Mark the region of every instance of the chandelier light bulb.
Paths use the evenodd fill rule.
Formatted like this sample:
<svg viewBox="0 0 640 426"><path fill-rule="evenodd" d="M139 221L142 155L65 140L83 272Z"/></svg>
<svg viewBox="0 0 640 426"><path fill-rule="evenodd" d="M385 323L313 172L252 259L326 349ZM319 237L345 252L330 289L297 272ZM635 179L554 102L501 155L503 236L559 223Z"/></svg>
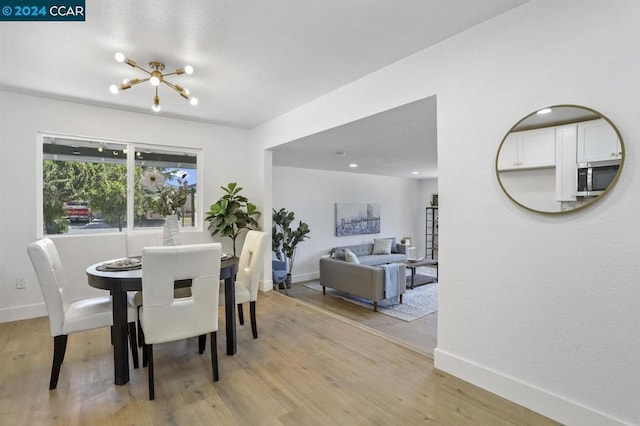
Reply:
<svg viewBox="0 0 640 426"><path fill-rule="evenodd" d="M159 86L160 82L160 79L156 76L152 76L149 81L152 86Z"/></svg>
<svg viewBox="0 0 640 426"><path fill-rule="evenodd" d="M117 94L119 93L119 89L117 85L113 84L115 85L111 85L109 89L112 94Z"/></svg>
<svg viewBox="0 0 640 426"><path fill-rule="evenodd" d="M120 52L117 52L114 56L115 60L120 63L122 63L124 62L126 58L124 54Z"/></svg>
<svg viewBox="0 0 640 426"><path fill-rule="evenodd" d="M194 70L194 68L192 66L188 65L187 64L184 68L185 73L189 75L193 74Z"/></svg>
<svg viewBox="0 0 640 426"><path fill-rule="evenodd" d="M191 97L190 100L190 104L194 106L198 104L198 99L195 97Z"/></svg>
<svg viewBox="0 0 640 426"><path fill-rule="evenodd" d="M155 112L160 112L161 108L160 105L154 105L156 104L152 105L152 110Z"/></svg>

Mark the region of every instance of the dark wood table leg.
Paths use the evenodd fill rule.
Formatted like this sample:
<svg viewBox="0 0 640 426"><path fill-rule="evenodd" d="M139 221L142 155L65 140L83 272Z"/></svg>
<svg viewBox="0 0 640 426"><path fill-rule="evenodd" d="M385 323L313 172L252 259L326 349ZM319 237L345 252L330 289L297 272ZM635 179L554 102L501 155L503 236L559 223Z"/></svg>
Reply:
<svg viewBox="0 0 640 426"><path fill-rule="evenodd" d="M112 298L113 316L113 334L114 368L115 385L126 385L129 381L129 365L128 361L127 328L127 291L111 291Z"/></svg>
<svg viewBox="0 0 640 426"><path fill-rule="evenodd" d="M410 267L411 271L411 287L409 288L413 289L414 287L414 283L416 271L416 267Z"/></svg>
<svg viewBox="0 0 640 426"><path fill-rule="evenodd" d="M235 312L236 308L235 295L235 287L234 283L235 277L235 273L232 273L231 276L225 278L225 313L226 333L227 355L233 355L237 352L236 335L236 325Z"/></svg>

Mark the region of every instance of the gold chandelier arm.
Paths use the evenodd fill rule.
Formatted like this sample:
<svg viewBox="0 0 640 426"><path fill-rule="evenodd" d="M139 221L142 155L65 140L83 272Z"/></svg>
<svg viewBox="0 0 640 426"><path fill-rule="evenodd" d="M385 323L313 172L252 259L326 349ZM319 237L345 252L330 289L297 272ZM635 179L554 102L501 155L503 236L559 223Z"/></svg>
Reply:
<svg viewBox="0 0 640 426"><path fill-rule="evenodd" d="M189 98L189 95L185 93L185 92L184 88L181 87L173 84L168 81L164 80L163 81L163 82L181 95L187 99Z"/></svg>
<svg viewBox="0 0 640 426"><path fill-rule="evenodd" d="M130 80L126 83L122 83L120 86L120 90L125 90L130 88L138 84L146 82L150 80L150 78L146 78L142 79L135 78Z"/></svg>
<svg viewBox="0 0 640 426"><path fill-rule="evenodd" d="M146 82L150 80L150 77L142 79L134 79L130 81L132 86L135 85Z"/></svg>
<svg viewBox="0 0 640 426"><path fill-rule="evenodd" d="M129 60L127 60L127 64L142 71L151 76L151 71L149 71L145 69L138 65L135 61Z"/></svg>

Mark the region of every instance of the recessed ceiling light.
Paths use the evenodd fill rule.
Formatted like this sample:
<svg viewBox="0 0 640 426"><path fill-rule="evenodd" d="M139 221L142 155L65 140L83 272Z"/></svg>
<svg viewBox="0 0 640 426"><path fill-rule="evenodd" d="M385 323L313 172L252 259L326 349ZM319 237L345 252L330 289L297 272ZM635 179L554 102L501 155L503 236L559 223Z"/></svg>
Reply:
<svg viewBox="0 0 640 426"><path fill-rule="evenodd" d="M358 166L358 164L352 163L353 164L349 164L349 167L353 168L357 168Z"/></svg>
<svg viewBox="0 0 640 426"><path fill-rule="evenodd" d="M537 112L538 115L542 115L547 114L552 112L551 108L545 108L538 111Z"/></svg>
<svg viewBox="0 0 640 426"><path fill-rule="evenodd" d="M412 171L411 173L412 175L416 175L420 173L417 171Z"/></svg>

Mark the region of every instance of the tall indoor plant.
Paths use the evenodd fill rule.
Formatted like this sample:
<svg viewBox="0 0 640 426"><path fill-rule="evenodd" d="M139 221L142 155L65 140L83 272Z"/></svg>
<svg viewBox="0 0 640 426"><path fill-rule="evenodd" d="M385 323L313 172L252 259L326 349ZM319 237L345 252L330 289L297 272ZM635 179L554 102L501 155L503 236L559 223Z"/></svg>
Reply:
<svg viewBox="0 0 640 426"><path fill-rule="evenodd" d="M209 229L212 230L212 235L218 235L231 238L233 245L233 255L236 256L236 240L243 230L248 229L257 229L259 225L256 219L260 216L261 212L257 210L256 206L249 202L247 198L239 194L243 188L238 186L236 182L231 182L225 187L220 188L226 193L215 203L210 206L210 209L205 219L210 222Z"/></svg>
<svg viewBox="0 0 640 426"><path fill-rule="evenodd" d="M292 229L291 224L295 221L295 216L294 212L288 212L283 208L278 211L273 210L272 237L272 250L279 261L286 261L287 265L287 286L291 285L291 275L294 264L295 256L297 245L309 237L310 230L307 224L301 221L295 229Z"/></svg>

